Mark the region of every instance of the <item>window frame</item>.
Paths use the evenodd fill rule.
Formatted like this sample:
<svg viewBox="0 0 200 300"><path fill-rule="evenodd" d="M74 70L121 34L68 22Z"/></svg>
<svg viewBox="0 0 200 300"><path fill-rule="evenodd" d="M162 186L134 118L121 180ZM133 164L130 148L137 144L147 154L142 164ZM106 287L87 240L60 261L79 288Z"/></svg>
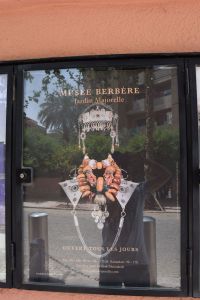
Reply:
<svg viewBox="0 0 200 300"><path fill-rule="evenodd" d="M199 297L200 295L200 232L200 170L199 163L200 159L199 155L199 151L200 143L199 145L198 126L198 120L197 97L196 67L196 66L200 65L200 57L198 56L193 58L191 57L186 60L188 82L187 85L188 119L188 148L189 174L189 180L190 184L189 197L188 201L189 203L190 217L189 215L190 220L189 243L192 250L192 264L190 265L191 273L191 288L193 297Z"/></svg>
<svg viewBox="0 0 200 300"><path fill-rule="evenodd" d="M13 236L12 240L15 246L16 260L16 267L13 273L13 287L27 289L88 293L109 294L138 295L159 296L185 296L189 294L188 263L188 245L189 216L187 208L187 204L188 184L187 179L188 175L187 162L187 147L188 140L185 139L186 133L186 111L185 82L185 70L184 59L179 57L153 57L122 55L112 56L98 56L57 59L49 59L14 63L14 73L16 81L15 88L16 99L13 103L13 149L14 151L12 161L12 189L15 196L15 202L13 197L12 211L13 219L13 226L12 228ZM179 103L179 113L180 147L181 151L180 162L180 170L182 179L180 191L180 198L182 199L181 220L181 284L182 288L180 290L165 288L130 288L122 289L109 287L105 288L80 287L72 286L59 286L37 283L26 284L22 283L22 252L22 213L21 193L21 186L16 184L16 169L21 169L21 163L20 159L22 152L23 105L22 101L23 97L23 71L30 70L43 70L56 68L79 67L92 67L98 66L102 67L109 66L119 66L137 68L152 66L156 64L165 65L173 64L177 66L178 91Z"/></svg>
<svg viewBox="0 0 200 300"><path fill-rule="evenodd" d="M6 253L5 257L6 261L6 277L4 282L0 282L0 287L12 287L12 276L13 262L12 257L13 259L12 237L12 205L11 201L12 193L12 179L11 181L12 173L12 116L12 111L13 89L13 67L8 65L3 65L5 66L0 66L0 75L7 74L7 95L6 118L6 137L5 168L5 237L6 241L5 245L6 249L5 248Z"/></svg>

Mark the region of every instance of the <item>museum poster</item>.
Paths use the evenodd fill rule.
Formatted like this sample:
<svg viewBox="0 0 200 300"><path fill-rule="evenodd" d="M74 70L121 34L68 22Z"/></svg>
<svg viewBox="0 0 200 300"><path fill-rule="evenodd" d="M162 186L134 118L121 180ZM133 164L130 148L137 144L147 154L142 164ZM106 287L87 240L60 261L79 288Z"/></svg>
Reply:
<svg viewBox="0 0 200 300"><path fill-rule="evenodd" d="M24 165L34 168L34 185L25 189L25 206L30 202L56 203L54 211L49 213L54 220L49 229L49 264L47 268L51 278L56 278L65 284L72 285L101 286L149 286L156 283L156 258L152 262L144 232L144 210L158 210L166 205L179 206L178 191L178 163L179 157L177 84L176 79L176 68L167 68L158 66L144 69L104 68L96 68L65 69L45 71L28 71L25 75L24 125Z"/></svg>

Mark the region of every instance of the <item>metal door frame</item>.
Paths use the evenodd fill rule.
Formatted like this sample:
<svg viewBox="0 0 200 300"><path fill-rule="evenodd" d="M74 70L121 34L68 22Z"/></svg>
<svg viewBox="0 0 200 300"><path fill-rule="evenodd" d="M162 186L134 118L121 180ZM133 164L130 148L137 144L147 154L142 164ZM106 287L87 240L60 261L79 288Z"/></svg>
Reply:
<svg viewBox="0 0 200 300"><path fill-rule="evenodd" d="M13 255L12 249L13 251L12 244L12 208L11 195L12 191L11 189L12 185L11 180L12 159L11 161L12 153L12 112L13 90L13 66L4 65L3 67L0 67L0 74L7 74L7 95L6 118L6 144L5 163L6 161L5 168L5 222L6 252L6 282L0 282L0 287L12 287L12 277L13 261L12 259Z"/></svg>
<svg viewBox="0 0 200 300"><path fill-rule="evenodd" d="M188 204L187 195L188 197L188 171L187 167L188 161L187 153L186 124L187 120L186 115L186 83L184 58L177 57L155 56L150 57L144 56L118 55L116 56L102 56L82 57L65 59L55 59L20 62L15 62L14 71L14 77L15 95L13 103L13 142L12 175L12 195L13 203L12 208L13 216L12 233L13 231L12 241L15 248L15 267L13 271L13 287L27 289L76 292L92 293L111 294L162 296L185 296L189 295L189 269L188 264L190 263L189 232L188 227L189 223ZM180 196L182 204L181 217L181 266L182 290L163 288L158 289L146 288L129 288L125 289L107 288L101 288L58 286L39 283L33 284L23 284L22 279L22 263L23 259L22 255L23 251L22 244L22 187L17 183L16 170L21 168L22 149L23 139L22 135L23 123L23 71L28 70L41 70L57 68L78 67L91 67L120 66L134 68L152 66L156 64L167 65L172 64L177 66L178 89L179 97L180 140L181 157L180 158L181 181Z"/></svg>

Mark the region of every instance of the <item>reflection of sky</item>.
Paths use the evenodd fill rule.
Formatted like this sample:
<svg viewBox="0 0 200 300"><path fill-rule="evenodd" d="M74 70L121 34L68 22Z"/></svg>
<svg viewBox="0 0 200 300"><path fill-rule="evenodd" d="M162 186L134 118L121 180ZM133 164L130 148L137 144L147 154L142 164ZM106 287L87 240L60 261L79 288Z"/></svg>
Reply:
<svg viewBox="0 0 200 300"><path fill-rule="evenodd" d="M42 79L44 78L45 72L43 71L32 71L30 72L33 77L32 81L26 80L25 79L24 86L24 98L27 99L32 96L33 96L33 91L37 91L41 89L42 85ZM37 121L38 112L39 112L40 105L43 101L44 96L42 94L40 98L39 97L39 102L37 103L33 101L30 101L27 108L24 109L27 116L28 117L32 119Z"/></svg>
<svg viewBox="0 0 200 300"><path fill-rule="evenodd" d="M1 142L5 143L6 139L6 113L7 95L7 75L5 74L6 75L2 74L4 75L0 75L0 142Z"/></svg>
<svg viewBox="0 0 200 300"><path fill-rule="evenodd" d="M28 80L25 80L24 87L24 98L27 99L32 96L34 91L40 91L42 87L42 81L47 74L42 70L38 70L36 71L29 71L29 72L33 77L32 81ZM41 124L38 119L38 114L40 110L40 106L44 101L45 94L42 92L40 97L38 103L37 103L33 101L29 101L28 107L24 109L27 117L34 120L38 122L39 126ZM73 79L70 79L69 75L66 71L66 69L61 69L61 74L65 76L66 80L70 85L75 86L76 84ZM55 81L51 79L51 84L47 85L49 86L49 92L52 92L58 89L55 85ZM80 72L76 69L70 69L70 73L71 71L75 77Z"/></svg>

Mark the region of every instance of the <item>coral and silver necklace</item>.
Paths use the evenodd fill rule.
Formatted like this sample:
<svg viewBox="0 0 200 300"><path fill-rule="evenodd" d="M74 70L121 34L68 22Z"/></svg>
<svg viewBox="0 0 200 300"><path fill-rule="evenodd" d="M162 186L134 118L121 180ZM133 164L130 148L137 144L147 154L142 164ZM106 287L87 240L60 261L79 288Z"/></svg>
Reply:
<svg viewBox="0 0 200 300"><path fill-rule="evenodd" d="M59 183L68 197L73 207L72 211L75 227L79 238L83 246L87 253L96 258L101 258L105 257L115 248L121 233L126 215L125 208L130 198L138 184L124 179L120 174L120 182L118 177L119 173L118 167L110 155L109 155L107 159L101 162L104 173L102 177L94 178L96 177L87 166L93 165L93 171L95 167L94 164L100 168L100 164L94 160L90 160L88 156L84 157L82 164L79 169L79 176L74 176L71 180L67 180ZM109 213L107 209L107 201L118 201L121 208L121 214L116 235L110 248L105 252L101 254L97 254L91 251L87 245L82 235L76 211L76 208L81 198L85 198L86 197L95 204L91 215L99 230L103 230L106 219L109 218ZM114 182L114 179L119 180ZM86 177L81 176L82 174ZM86 179L89 178L89 181Z"/></svg>
<svg viewBox="0 0 200 300"><path fill-rule="evenodd" d="M85 155L81 164L78 169L78 174L74 174L73 178L59 183L65 192L72 204L72 213L78 236L85 250L91 255L97 258L105 257L113 250L119 239L123 226L126 214L125 209L127 204L137 185L137 183L125 180L122 175L122 171L110 154L105 160L97 161L94 159L90 159L88 155ZM111 247L105 252L99 255L91 251L85 242L80 229L78 218L76 212L76 208L81 198L85 198L94 204L94 210L90 213L99 230L103 229L107 218L109 218L109 213L107 209L107 201L118 201L121 207L121 214L117 232ZM115 146L119 146L118 129L118 114L109 106L102 104L92 104L80 114L78 121L78 134L79 148L82 148L83 154L85 154L86 150L85 140L88 133L95 132L108 132L111 139L111 153L114 153Z"/></svg>

